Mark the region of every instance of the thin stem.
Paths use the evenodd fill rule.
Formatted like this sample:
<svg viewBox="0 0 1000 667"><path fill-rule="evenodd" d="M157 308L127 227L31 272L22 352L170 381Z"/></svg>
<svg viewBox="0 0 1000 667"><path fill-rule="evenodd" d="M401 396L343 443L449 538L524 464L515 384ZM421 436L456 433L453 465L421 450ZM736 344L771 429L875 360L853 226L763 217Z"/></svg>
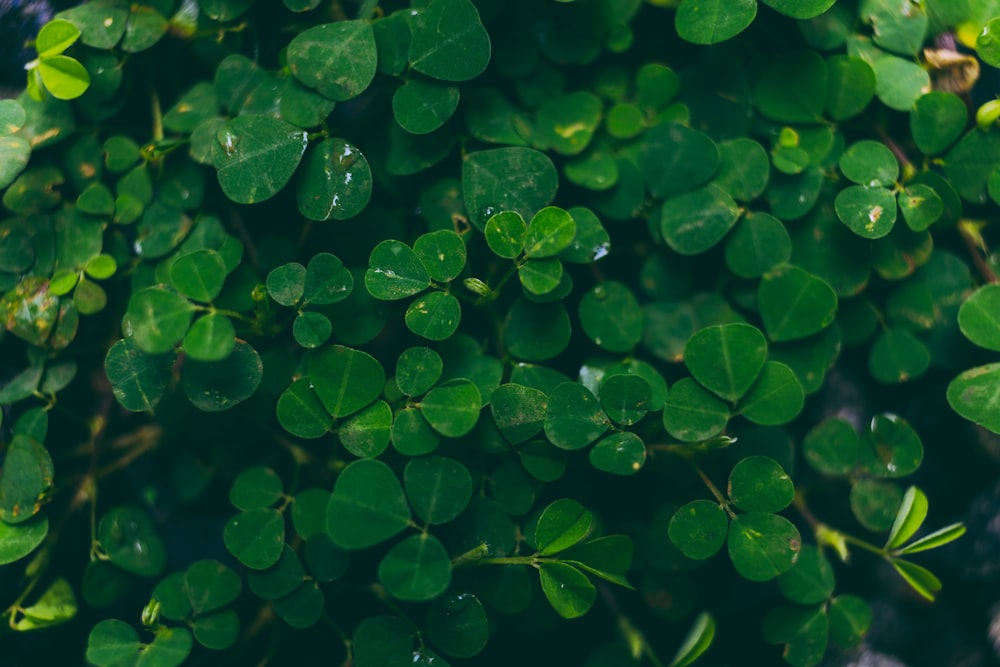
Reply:
<svg viewBox="0 0 1000 667"><path fill-rule="evenodd" d="M689 462L695 470L703 482L722 507L731 518L735 518L735 514L730 507L728 501L712 481L693 458L688 458Z"/></svg>
<svg viewBox="0 0 1000 667"><path fill-rule="evenodd" d="M886 551L882 548L876 546L866 541L844 533L839 533L843 540L848 543L858 547L882 557L887 557Z"/></svg>

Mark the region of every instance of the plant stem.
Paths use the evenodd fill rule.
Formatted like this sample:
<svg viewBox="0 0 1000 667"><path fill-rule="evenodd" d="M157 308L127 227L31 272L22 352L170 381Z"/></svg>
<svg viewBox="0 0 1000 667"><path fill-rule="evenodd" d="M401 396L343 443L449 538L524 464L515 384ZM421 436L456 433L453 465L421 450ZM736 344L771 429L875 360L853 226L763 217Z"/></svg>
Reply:
<svg viewBox="0 0 1000 667"><path fill-rule="evenodd" d="M364 0L358 12L357 19L370 20L374 15L377 9L379 0Z"/></svg>
<svg viewBox="0 0 1000 667"><path fill-rule="evenodd" d="M982 238L977 227L973 221L965 220L960 220L957 226L958 230L974 264L983 280L988 283L995 283L1000 282L1000 280L983 256L985 250L982 246Z"/></svg>
<svg viewBox="0 0 1000 667"><path fill-rule="evenodd" d="M708 476L697 463L693 458L687 459L703 482L725 511L731 518L735 518L735 514L729 506L729 501L724 497L720 491Z"/></svg>

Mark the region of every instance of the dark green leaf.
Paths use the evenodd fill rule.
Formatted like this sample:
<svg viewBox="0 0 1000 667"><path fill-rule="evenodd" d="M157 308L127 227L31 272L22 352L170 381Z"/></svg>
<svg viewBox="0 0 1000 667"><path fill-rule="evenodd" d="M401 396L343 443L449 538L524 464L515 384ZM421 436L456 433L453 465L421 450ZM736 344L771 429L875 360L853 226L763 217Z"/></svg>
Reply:
<svg viewBox="0 0 1000 667"><path fill-rule="evenodd" d="M743 216L736 224L735 228L726 240L725 249L726 264L735 275L745 278L756 278L788 261L791 254L791 241L787 230L780 220L766 213L754 213Z"/></svg>
<svg viewBox="0 0 1000 667"><path fill-rule="evenodd" d="M764 275L757 291L758 306L769 338L773 341L795 340L822 330L833 321L837 306L837 296L826 282L796 266L786 265Z"/></svg>
<svg viewBox="0 0 1000 667"><path fill-rule="evenodd" d="M448 523L466 509L473 492L473 482L470 473L461 463L452 459L438 456L427 456L414 459L406 466L403 477L407 495L415 513L426 522L433 524Z"/></svg>
<svg viewBox="0 0 1000 667"><path fill-rule="evenodd" d="M212 412L226 410L252 396L260 384L263 374L263 366L260 356L253 347L243 341L238 340L227 357L219 361L200 361L190 357L186 362L182 372L182 382L185 393L194 406L206 412Z"/></svg>
<svg viewBox="0 0 1000 667"><path fill-rule="evenodd" d="M211 559L204 559L191 564L183 575L183 586L191 608L196 615L217 610L234 601L239 595L242 589L241 579L235 571L223 564Z"/></svg>
<svg viewBox="0 0 1000 667"><path fill-rule="evenodd" d="M718 434L725 428L730 416L729 407L721 400L703 388L691 378L683 378L674 384L667 396L662 417L664 426L669 434L685 442L695 442L708 439Z"/></svg>
<svg viewBox="0 0 1000 667"><path fill-rule="evenodd" d="M739 0L735 2L725 2L721 0L685 0L678 9L675 19L675 24L678 35L684 40L697 44L711 45L730 39L740 33L752 23L757 13L757 0Z"/></svg>
<svg viewBox="0 0 1000 667"><path fill-rule="evenodd" d="M460 274L465 265L466 257L466 250L465 243L461 237L452 230L439 230L422 235L415 240L413 250L425 267L431 279L440 282L447 282L452 280Z"/></svg>
<svg viewBox="0 0 1000 667"><path fill-rule="evenodd" d="M607 430L610 425L609 419L592 393L581 384L568 382L556 387L550 395L544 426L545 435L557 447L568 450L579 449L591 443Z"/></svg>
<svg viewBox="0 0 1000 667"><path fill-rule="evenodd" d="M405 323L412 332L424 338L437 341L444 340L450 337L457 330L461 317L461 307L457 298L452 294L439 291L432 291L413 301L406 310Z"/></svg>
<svg viewBox="0 0 1000 667"><path fill-rule="evenodd" d="M287 122L266 116L247 115L231 119L217 131L212 149L212 161L218 172L219 183L227 197L238 203L245 204L257 203L271 198L286 185L297 168L309 142L305 132Z"/></svg>
<svg viewBox="0 0 1000 667"><path fill-rule="evenodd" d="M795 563L801 548L801 538L799 532L791 522L778 515L761 512L750 512L731 519L728 537L728 551L734 566L741 576L752 581L768 581L789 570Z"/></svg>
<svg viewBox="0 0 1000 667"><path fill-rule="evenodd" d="M470 593L459 593L448 595L434 602L428 611L425 626L428 637L435 646L448 655L463 658L469 658L478 654L486 645L489 633L488 620L482 604L476 596Z"/></svg>
<svg viewBox="0 0 1000 667"><path fill-rule="evenodd" d="M830 628L830 639L842 648L850 648L859 644L871 625L873 616L871 608L865 600L853 595L841 595L834 598L831 602L828 609Z"/></svg>
<svg viewBox="0 0 1000 667"><path fill-rule="evenodd" d="M566 498L555 501L546 507L539 516L534 535L539 554L543 556L557 554L582 541L593 530L594 518L591 512L574 500Z"/></svg>
<svg viewBox="0 0 1000 667"><path fill-rule="evenodd" d="M361 212L369 202L372 190L372 172L367 160L357 147L340 138L328 138L309 150L300 173L296 195L298 209L307 219L319 221L349 219Z"/></svg>
<svg viewBox="0 0 1000 667"><path fill-rule="evenodd" d="M767 343L763 334L756 328L745 324L736 323L702 328L687 341L684 352L684 362L696 380L723 399L734 402L744 395L754 382L764 365L767 355Z"/></svg>
<svg viewBox="0 0 1000 667"><path fill-rule="evenodd" d="M805 394L801 384L792 370L785 364L769 360L764 365L756 382L740 401L739 413L754 423L762 425L778 425L786 423L798 416L804 405Z"/></svg>
<svg viewBox="0 0 1000 667"><path fill-rule="evenodd" d="M450 118L458 106L460 94L457 87L417 78L406 82L395 91L392 100L392 107L395 119L405 131L415 134L425 134L436 130Z"/></svg>
<svg viewBox="0 0 1000 667"><path fill-rule="evenodd" d="M353 21L340 21L315 26L298 34L288 45L287 57L292 74L302 83L334 101L346 101L358 96L369 86L376 72L377 54L375 38L370 21L357 20Z"/></svg>
<svg viewBox="0 0 1000 667"><path fill-rule="evenodd" d="M903 494L902 490L894 483L875 480L864 479L853 484L849 498L851 510L860 523L870 530L878 532L889 530L894 521L898 509L901 503Z"/></svg>
<svg viewBox="0 0 1000 667"><path fill-rule="evenodd" d="M704 560L716 554L725 542L728 529L728 518L718 503L706 500L695 500L680 507L670 520L669 529L669 539L687 557L696 560Z"/></svg>
<svg viewBox="0 0 1000 667"><path fill-rule="evenodd" d="M490 58L491 49L490 38L483 25L475 5L468 0L433 0L410 21L412 36L409 52L410 65L417 71L437 79L448 81L465 81L475 78L486 68Z"/></svg>
<svg viewBox="0 0 1000 667"><path fill-rule="evenodd" d="M136 292L129 301L126 317L129 324L126 332L139 350L152 355L161 355L171 351L187 331L194 313L194 307L188 300L176 293L161 287L151 287Z"/></svg>
<svg viewBox="0 0 1000 667"><path fill-rule="evenodd" d="M777 461L764 456L749 456L739 461L730 473L727 489L727 493L734 504L742 510L749 512L778 512L791 504L795 490L793 482Z"/></svg>
<svg viewBox="0 0 1000 667"><path fill-rule="evenodd" d="M290 594L305 580L305 574L301 562L293 549L285 544L280 559L272 566L264 570L250 570L247 574L247 584L251 591L257 596L266 600L273 600Z"/></svg>
<svg viewBox="0 0 1000 667"><path fill-rule="evenodd" d="M464 159L462 169L462 187L465 205L472 222L478 229L484 229L485 224L495 213L512 210L529 220L536 212L550 203L554 197L558 186L558 175L552 162L544 153L528 148L515 146L469 153ZM468 0L449 0L455 2L468 2Z"/></svg>
<svg viewBox="0 0 1000 667"><path fill-rule="evenodd" d="M844 475L850 472L856 465L860 441L852 425L841 418L831 418L822 422L807 433L803 443L803 454L811 466L822 473L833 475Z"/></svg>
<svg viewBox="0 0 1000 667"><path fill-rule="evenodd" d="M138 349L133 338L118 341L108 350L104 366L106 375L111 383L115 397L122 406L131 411L152 411L162 397L171 379L173 364L176 358L174 354L150 355Z"/></svg>
<svg viewBox="0 0 1000 667"><path fill-rule="evenodd" d="M735 224L739 216L739 209L728 193L715 184L709 184L701 189L676 197L665 202L662 209L660 221L660 230L671 249L683 255L695 255L703 253L717 244Z"/></svg>
<svg viewBox="0 0 1000 667"><path fill-rule="evenodd" d="M451 560L440 541L426 533L409 537L395 545L382 560L378 569L379 579L390 595L400 600L423 601L436 597L446 590L451 580Z"/></svg>
<svg viewBox="0 0 1000 667"><path fill-rule="evenodd" d="M806 124L819 122L822 118L828 77L826 64L820 56L811 50L783 54L761 72L756 83L753 100L761 114L771 120L782 123Z"/></svg>
<svg viewBox="0 0 1000 667"><path fill-rule="evenodd" d="M836 121L843 121L859 114L866 108L874 96L876 88L876 78L872 67L864 59L843 55L836 55L827 60L828 75L825 108L830 118Z"/></svg>
<svg viewBox="0 0 1000 667"><path fill-rule="evenodd" d="M603 349L613 352L628 352L636 346L642 338L644 319L642 311L634 294L624 284L613 281L605 281L594 287L581 298L579 308L580 322L585 334L597 345Z"/></svg>
<svg viewBox="0 0 1000 667"><path fill-rule="evenodd" d="M373 249L369 258L369 268L365 274L365 286L369 293L377 299L390 300L398 300L418 293L430 285L430 276L417 254L409 246L399 241L390 239L381 242Z"/></svg>
<svg viewBox="0 0 1000 667"><path fill-rule="evenodd" d="M15 562L28 555L41 544L47 535L49 526L47 517L41 516L31 521L12 525L0 520L0 565L5 565Z"/></svg>
<svg viewBox="0 0 1000 667"><path fill-rule="evenodd" d="M389 443L393 417L391 408L386 402L379 400L347 418L340 426L339 433L341 442L348 451L358 457L366 458L378 456L385 450Z"/></svg>
<svg viewBox="0 0 1000 667"><path fill-rule="evenodd" d="M649 190L656 198L671 199L690 192L709 181L718 168L720 160L719 148L706 134L678 124L662 123L646 132L640 144L639 163ZM730 200L727 194L723 199Z"/></svg>
<svg viewBox="0 0 1000 667"><path fill-rule="evenodd" d="M910 114L910 131L917 146L925 155L934 155L942 152L957 140L967 125L968 111L962 99L953 93L942 91L932 91L918 98Z"/></svg>
<svg viewBox="0 0 1000 667"><path fill-rule="evenodd" d="M525 442L542 430L548 407L548 397L539 390L515 384L503 384L492 393L490 404L491 412L498 429L510 443L515 445Z"/></svg>
<svg viewBox="0 0 1000 667"><path fill-rule="evenodd" d="M434 430L447 437L457 437L467 434L477 423L482 405L482 398L475 384L467 380L453 380L437 386L425 395L420 404L420 411Z"/></svg>
<svg viewBox="0 0 1000 667"><path fill-rule="evenodd" d="M343 469L338 477L327 511L326 527L330 536L337 545L349 550L360 549L377 544L396 534L408 525L410 518L410 510L396 474L383 462L372 459L363 459L353 462Z"/></svg>
<svg viewBox="0 0 1000 667"><path fill-rule="evenodd" d="M239 513L228 521L224 529L223 538L227 549L246 567L257 570L267 569L279 561L284 547L285 531L284 518L278 510L269 508L258 508Z"/></svg>
<svg viewBox="0 0 1000 667"><path fill-rule="evenodd" d="M534 303L522 298L514 302L507 315L504 325L504 342L509 352L517 358L529 361L543 361L556 356L565 349L571 336L571 326L565 307L561 304L546 304Z"/></svg>
<svg viewBox="0 0 1000 667"><path fill-rule="evenodd" d="M807 607L783 605L771 611L764 619L763 627L765 639L771 643L786 644L782 653L785 662L795 667L812 667L820 662L826 650L829 631L828 618L822 606Z"/></svg>
<svg viewBox="0 0 1000 667"><path fill-rule="evenodd" d="M997 409L998 401L997 388L1000 384L1000 363L993 363L971 369L960 374L950 382L947 392L948 404L960 415L996 433L1000 433L1000 413Z"/></svg>
<svg viewBox="0 0 1000 667"><path fill-rule="evenodd" d="M557 613L564 618L571 619L581 616L588 611L596 599L596 589L582 572L573 566L558 562L544 562L539 567L539 573L543 592Z"/></svg>
<svg viewBox="0 0 1000 667"><path fill-rule="evenodd" d="M311 380L307 378L300 378L294 382L282 393L277 402L276 412L278 421L285 430L298 437L312 439L320 437L326 433L332 425L333 419L320 400L313 388Z"/></svg>
<svg viewBox="0 0 1000 667"><path fill-rule="evenodd" d="M307 581L289 595L278 599L273 602L275 613L293 628L304 629L311 627L318 621L323 612L325 605L325 596L315 581Z"/></svg>
<svg viewBox="0 0 1000 667"><path fill-rule="evenodd" d="M521 215L515 211L503 211L491 216L487 221L484 231L486 242L491 250L500 257L508 259L514 259L522 253L527 236L527 225Z"/></svg>
<svg viewBox="0 0 1000 667"><path fill-rule="evenodd" d="M366 353L343 346L333 345L316 351L309 359L309 374L317 395L333 417L338 418L350 415L368 405L381 394L385 381L385 376L381 365L372 357Z"/></svg>
<svg viewBox="0 0 1000 667"><path fill-rule="evenodd" d="M257 466L244 470L236 479L229 491L229 500L237 509L246 510L269 507L282 497L284 490L282 480L272 469L262 466Z"/></svg>
<svg viewBox="0 0 1000 667"><path fill-rule="evenodd" d="M833 569L825 555L819 549L812 545L804 545L801 550L797 561L794 567L778 577L779 587L783 595L792 602L805 605L822 603L832 595L835 584Z"/></svg>
<svg viewBox="0 0 1000 667"><path fill-rule="evenodd" d="M355 630L352 645L356 667L411 667L413 663L413 627L396 616L369 616L361 621Z"/></svg>
<svg viewBox="0 0 1000 667"><path fill-rule="evenodd" d="M166 564L166 547L152 520L146 512L137 507L115 507L103 516L97 529L97 539L100 547L112 563L125 570L141 576L154 577L161 574Z"/></svg>

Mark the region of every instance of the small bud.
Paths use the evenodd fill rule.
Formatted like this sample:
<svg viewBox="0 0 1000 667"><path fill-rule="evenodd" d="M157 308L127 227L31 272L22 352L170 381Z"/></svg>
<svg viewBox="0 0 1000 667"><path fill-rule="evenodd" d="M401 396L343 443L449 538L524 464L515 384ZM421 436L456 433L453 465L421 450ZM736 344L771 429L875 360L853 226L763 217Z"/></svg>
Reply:
<svg viewBox="0 0 1000 667"><path fill-rule="evenodd" d="M141 619L142 625L146 627L150 627L157 623L162 605L160 601L152 598L142 610Z"/></svg>
<svg viewBox="0 0 1000 667"><path fill-rule="evenodd" d="M1000 119L1000 99L994 99L980 106L976 113L977 126L984 131L988 129Z"/></svg>
<svg viewBox="0 0 1000 667"><path fill-rule="evenodd" d="M468 278L464 280L464 286L470 291L480 296L486 297L490 295L491 293L489 286L478 278Z"/></svg>

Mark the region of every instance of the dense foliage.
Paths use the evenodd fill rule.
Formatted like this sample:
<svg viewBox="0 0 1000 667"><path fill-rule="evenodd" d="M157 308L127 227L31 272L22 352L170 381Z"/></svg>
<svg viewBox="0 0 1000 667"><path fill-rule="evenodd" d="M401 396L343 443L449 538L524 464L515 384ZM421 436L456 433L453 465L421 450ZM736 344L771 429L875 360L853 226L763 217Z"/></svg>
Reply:
<svg viewBox="0 0 1000 667"><path fill-rule="evenodd" d="M970 420L953 438L1000 429L1000 298L997 221L1000 198L1000 103L979 92L1000 64L1000 3L993 0L423 0L412 1L94 0L59 13L38 32L23 95L0 102L0 335L3 473L0 479L0 585L9 644L30 655L98 665L291 664L294 659L361 666L477 664L689 665L707 651L716 664L819 663L831 647L856 647L873 621L863 590L841 583L881 562L927 601L943 588L922 553L962 536L962 524L924 526L931 503L914 481L927 440L902 412L911 400L925 422ZM851 401L850 386L869 387L870 401ZM730 608L750 630L717 621Z"/></svg>

